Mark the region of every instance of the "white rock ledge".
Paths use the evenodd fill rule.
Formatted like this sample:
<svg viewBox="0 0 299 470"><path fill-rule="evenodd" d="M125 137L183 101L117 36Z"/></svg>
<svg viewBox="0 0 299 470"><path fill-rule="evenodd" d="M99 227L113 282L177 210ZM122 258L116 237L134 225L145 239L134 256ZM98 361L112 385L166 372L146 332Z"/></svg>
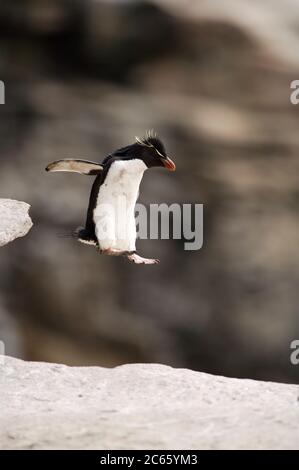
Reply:
<svg viewBox="0 0 299 470"><path fill-rule="evenodd" d="M111 369L96 367L73 367L44 363L25 362L0 355L0 391L1 395L0 418L0 449L299 449L299 425L298 386L219 377L184 369L174 369L164 365L140 364L125 365Z"/></svg>
<svg viewBox="0 0 299 470"><path fill-rule="evenodd" d="M0 199L0 247L3 246L17 238L25 236L29 231L33 224L29 214L30 205L26 203L18 201L7 199Z"/></svg>

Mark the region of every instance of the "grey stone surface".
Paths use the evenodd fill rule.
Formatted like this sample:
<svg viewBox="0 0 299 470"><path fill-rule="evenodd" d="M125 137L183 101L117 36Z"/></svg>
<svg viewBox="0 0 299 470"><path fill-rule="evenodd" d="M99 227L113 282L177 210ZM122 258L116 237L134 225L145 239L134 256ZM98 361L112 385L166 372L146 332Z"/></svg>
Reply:
<svg viewBox="0 0 299 470"><path fill-rule="evenodd" d="M33 225L29 213L30 205L24 202L17 201L9 199L0 199L0 246L3 246L17 238L25 236L29 231Z"/></svg>
<svg viewBox="0 0 299 470"><path fill-rule="evenodd" d="M174 369L168 366L148 364L131 364L110 369L97 367L70 367L57 364L28 362L1 356L0 375L1 406L0 411L0 448L5 449L199 449L299 449L299 425L298 386L216 376L184 369Z"/></svg>

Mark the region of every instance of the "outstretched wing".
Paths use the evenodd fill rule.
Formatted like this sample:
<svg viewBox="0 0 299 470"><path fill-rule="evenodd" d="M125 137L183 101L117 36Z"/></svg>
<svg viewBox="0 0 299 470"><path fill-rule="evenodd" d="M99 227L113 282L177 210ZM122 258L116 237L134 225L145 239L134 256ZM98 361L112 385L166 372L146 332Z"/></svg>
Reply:
<svg viewBox="0 0 299 470"><path fill-rule="evenodd" d="M66 172L75 172L86 175L97 175L103 170L103 166L98 163L85 160L77 159L66 159L62 160L58 160L51 163L46 167L46 171L53 172L63 171Z"/></svg>

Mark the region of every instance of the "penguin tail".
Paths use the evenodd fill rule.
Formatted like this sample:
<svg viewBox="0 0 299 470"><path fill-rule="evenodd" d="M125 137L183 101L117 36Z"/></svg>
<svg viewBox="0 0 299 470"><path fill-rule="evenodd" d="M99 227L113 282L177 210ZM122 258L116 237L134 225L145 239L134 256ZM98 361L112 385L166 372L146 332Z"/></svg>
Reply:
<svg viewBox="0 0 299 470"><path fill-rule="evenodd" d="M82 227L78 227L76 230L63 231L56 234L58 238L69 238L76 239L81 243L88 245L96 246L99 244L98 243L94 236L91 235L89 231Z"/></svg>
<svg viewBox="0 0 299 470"><path fill-rule="evenodd" d="M82 243L88 245L97 246L98 244L97 240L95 238L86 228L80 227L74 232L76 233L76 237L80 243Z"/></svg>

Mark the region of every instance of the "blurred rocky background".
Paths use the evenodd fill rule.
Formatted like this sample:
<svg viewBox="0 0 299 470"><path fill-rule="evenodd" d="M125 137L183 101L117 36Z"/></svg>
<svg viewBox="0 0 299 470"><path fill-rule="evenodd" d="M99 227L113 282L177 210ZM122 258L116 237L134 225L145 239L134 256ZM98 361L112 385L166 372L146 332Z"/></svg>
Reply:
<svg viewBox="0 0 299 470"><path fill-rule="evenodd" d="M299 108L290 103L290 82L299 78L299 5L297 0L153 0L149 1L123 0L2 0L0 8L0 78L6 84L6 104L0 107L0 197L19 199L30 203L34 226L28 236L0 250L0 339L6 342L6 353L26 359L74 364L111 366L129 362L157 362L225 375L299 383L299 368L290 364L290 341L299 338ZM178 168L175 174L155 169L144 176L140 202L204 203L204 247L198 252L185 251L182 241L139 241L140 254L161 258L160 266L140 267L128 264L124 260L99 256L95 250L59 235L84 223L89 193L93 178L72 174L45 174L44 166L57 158L78 157L100 161L115 148L125 145L152 127L163 139Z"/></svg>

